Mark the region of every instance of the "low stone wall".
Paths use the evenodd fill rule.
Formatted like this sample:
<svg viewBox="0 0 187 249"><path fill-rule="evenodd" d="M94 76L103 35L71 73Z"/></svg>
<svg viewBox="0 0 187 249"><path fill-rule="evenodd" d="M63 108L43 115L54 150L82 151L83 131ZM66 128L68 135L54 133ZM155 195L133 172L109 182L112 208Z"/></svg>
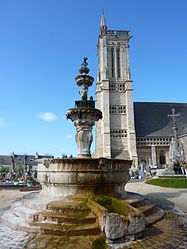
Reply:
<svg viewBox="0 0 187 249"><path fill-rule="evenodd" d="M126 218L122 215L115 213L108 213L107 209L103 207L91 199L89 199L89 205L94 213L95 214L97 215L98 219L101 229L105 234L107 239L114 240L122 238L126 236L134 235L143 232L145 229L145 219L144 214L143 214L135 208L129 205L130 212L128 216Z"/></svg>

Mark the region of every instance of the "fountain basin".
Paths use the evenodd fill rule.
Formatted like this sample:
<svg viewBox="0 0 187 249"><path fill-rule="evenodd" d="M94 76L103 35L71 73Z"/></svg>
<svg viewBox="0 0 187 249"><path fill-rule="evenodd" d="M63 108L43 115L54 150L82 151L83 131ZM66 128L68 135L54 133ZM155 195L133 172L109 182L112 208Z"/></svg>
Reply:
<svg viewBox="0 0 187 249"><path fill-rule="evenodd" d="M78 194L82 194L87 195L96 193L97 194L104 194L114 196L121 196L125 194L125 186L130 178L129 171L130 166L132 165L132 161L128 160L109 159L103 158L94 159L88 158L81 158L67 159L56 159L38 160L38 179L42 187L41 194L53 196L58 197L59 196L65 197L74 195Z"/></svg>

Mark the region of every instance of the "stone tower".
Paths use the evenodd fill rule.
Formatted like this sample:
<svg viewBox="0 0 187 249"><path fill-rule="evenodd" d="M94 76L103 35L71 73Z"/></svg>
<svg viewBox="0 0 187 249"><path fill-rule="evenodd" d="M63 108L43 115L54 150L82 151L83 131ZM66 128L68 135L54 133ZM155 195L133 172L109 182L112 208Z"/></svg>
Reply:
<svg viewBox="0 0 187 249"><path fill-rule="evenodd" d="M138 165L138 160L136 146L136 138L134 122L133 95L133 84L130 73L129 64L129 46L128 44L131 36L129 31L119 30L108 30L106 25L104 13L102 15L99 34L98 45L98 50L99 60L97 80L96 91L96 108L101 110L103 114L103 119L97 122L96 127L96 150L94 156L97 157L116 158L125 159L132 159L135 165Z"/></svg>

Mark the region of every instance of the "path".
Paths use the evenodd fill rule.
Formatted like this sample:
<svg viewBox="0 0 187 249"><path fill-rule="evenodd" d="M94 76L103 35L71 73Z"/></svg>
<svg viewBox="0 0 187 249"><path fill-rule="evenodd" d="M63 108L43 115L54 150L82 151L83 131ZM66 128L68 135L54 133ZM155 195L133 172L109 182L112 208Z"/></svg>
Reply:
<svg viewBox="0 0 187 249"><path fill-rule="evenodd" d="M138 193L142 195L146 198L156 203L164 208L170 208L170 209L174 208L178 208L184 212L186 215L187 213L187 189L180 189L168 188L150 185L143 182L131 182L126 185L126 191Z"/></svg>
<svg viewBox="0 0 187 249"><path fill-rule="evenodd" d="M13 230L4 225L0 223L0 249L23 249L27 242L30 236L26 235L28 234L20 231ZM20 199L21 200L22 199L24 195L28 194L30 192L21 192L18 190L0 190L0 215L3 210L9 208L13 202Z"/></svg>

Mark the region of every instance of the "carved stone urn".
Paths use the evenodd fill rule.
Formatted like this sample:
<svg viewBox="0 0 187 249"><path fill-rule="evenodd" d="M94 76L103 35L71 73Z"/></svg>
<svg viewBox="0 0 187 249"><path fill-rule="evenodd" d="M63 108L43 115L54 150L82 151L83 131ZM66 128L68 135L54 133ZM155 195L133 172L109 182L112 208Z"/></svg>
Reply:
<svg viewBox="0 0 187 249"><path fill-rule="evenodd" d="M87 75L89 71L89 69L87 66L87 58L84 58L84 60L79 71L82 75L78 75L75 79L77 83L78 86L81 86L81 100L79 101L75 101L75 107L68 110L66 114L67 119L71 119L71 120L76 128L76 135L75 137L78 149L78 152L77 157L80 158L86 158L91 156L90 149L93 138L92 133L92 129L96 121L97 121L102 118L102 113L99 109L95 109L95 100L94 102L92 95L88 101L87 98L88 87L92 85L94 80L91 76Z"/></svg>

